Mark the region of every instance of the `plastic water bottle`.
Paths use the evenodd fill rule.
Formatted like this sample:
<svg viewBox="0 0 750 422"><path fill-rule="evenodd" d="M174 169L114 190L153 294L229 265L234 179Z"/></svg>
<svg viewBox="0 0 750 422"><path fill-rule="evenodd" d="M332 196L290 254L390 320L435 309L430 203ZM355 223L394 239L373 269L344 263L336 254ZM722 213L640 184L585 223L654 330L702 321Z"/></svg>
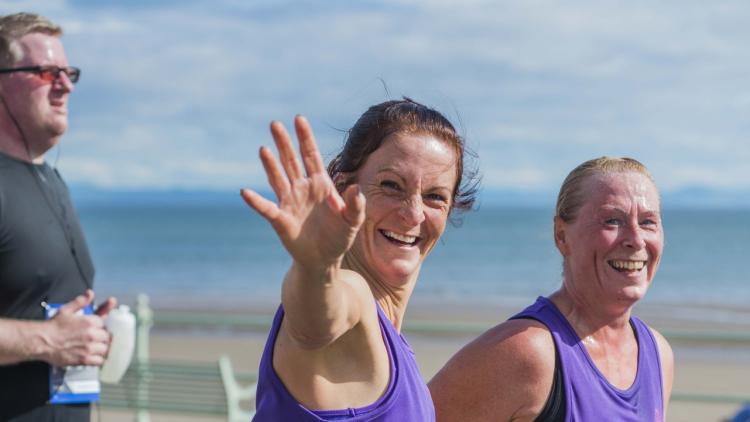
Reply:
<svg viewBox="0 0 750 422"><path fill-rule="evenodd" d="M112 340L110 346L108 356L101 368L100 373L100 381L107 383L118 383L126 371L132 358L135 344L135 317L127 305L121 305L109 313L105 321L105 326L112 336Z"/></svg>

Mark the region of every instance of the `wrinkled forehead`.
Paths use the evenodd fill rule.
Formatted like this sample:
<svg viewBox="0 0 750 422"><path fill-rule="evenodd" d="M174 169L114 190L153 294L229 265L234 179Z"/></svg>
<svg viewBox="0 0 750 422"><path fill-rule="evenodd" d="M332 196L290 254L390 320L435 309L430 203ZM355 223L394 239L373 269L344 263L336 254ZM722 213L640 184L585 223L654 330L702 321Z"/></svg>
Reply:
<svg viewBox="0 0 750 422"><path fill-rule="evenodd" d="M457 157L454 148L447 142L430 134L414 133L396 133L385 138L379 150L382 149L394 158L400 159L405 165L410 166L416 161L420 161L424 164L430 163L434 170L442 172L455 169Z"/></svg>
<svg viewBox="0 0 750 422"><path fill-rule="evenodd" d="M456 181L456 155L450 145L443 141L428 135L402 134L395 134L387 137L377 149L367 157L364 164L358 171L360 176L388 171L392 171L414 180L428 178L424 182L451 185Z"/></svg>
<svg viewBox="0 0 750 422"><path fill-rule="evenodd" d="M599 206L608 203L615 205L625 205L629 204L638 205L640 209L658 211L660 206L660 200L658 190L651 178L637 171L601 173L593 175L586 180L583 191L586 203L593 202L592 205Z"/></svg>
<svg viewBox="0 0 750 422"><path fill-rule="evenodd" d="M456 157L455 147L449 141L428 132L417 131L415 132L396 132L385 137L381 146L389 144L395 148L410 153L436 153L447 158L448 156L451 162L455 161Z"/></svg>

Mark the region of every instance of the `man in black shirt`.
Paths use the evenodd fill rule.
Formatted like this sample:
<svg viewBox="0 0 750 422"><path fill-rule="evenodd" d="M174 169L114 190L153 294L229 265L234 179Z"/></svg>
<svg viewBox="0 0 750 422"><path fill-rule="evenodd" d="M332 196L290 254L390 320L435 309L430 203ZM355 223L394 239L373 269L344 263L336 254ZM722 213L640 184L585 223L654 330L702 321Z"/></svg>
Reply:
<svg viewBox="0 0 750 422"><path fill-rule="evenodd" d="M69 67L61 40L62 29L39 15L21 13L0 17L0 421L90 421L88 403L72 405L47 403L50 399L49 366L101 365L109 350L110 336L104 328L103 319L116 304L111 297L92 314L83 316L79 311L93 302L93 267L81 228L66 187L59 174L45 163L44 154L57 143L67 128L67 100L81 72L77 68ZM43 304L63 304L58 313L50 319L46 319Z"/></svg>

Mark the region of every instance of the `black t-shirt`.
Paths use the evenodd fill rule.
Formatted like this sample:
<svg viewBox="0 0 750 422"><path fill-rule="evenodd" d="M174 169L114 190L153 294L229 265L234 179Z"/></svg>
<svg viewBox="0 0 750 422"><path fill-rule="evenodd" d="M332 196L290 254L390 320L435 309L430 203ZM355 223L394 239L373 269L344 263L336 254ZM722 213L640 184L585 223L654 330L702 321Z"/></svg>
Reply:
<svg viewBox="0 0 750 422"><path fill-rule="evenodd" d="M77 215L72 205L67 188L57 172L46 164L36 165L20 161L0 153L0 318L43 320L45 314L41 302L66 303L93 286L94 269ZM58 420L52 413L66 414L65 420L71 420L69 412L82 413L78 410L57 406L43 406L49 398L48 364L41 362L26 362L21 364L0 366L0 420L6 421L17 415L30 416L26 420L39 420L39 412L35 416L25 415L28 411L42 406L48 408L36 410L52 420ZM89 406L85 406L86 416Z"/></svg>

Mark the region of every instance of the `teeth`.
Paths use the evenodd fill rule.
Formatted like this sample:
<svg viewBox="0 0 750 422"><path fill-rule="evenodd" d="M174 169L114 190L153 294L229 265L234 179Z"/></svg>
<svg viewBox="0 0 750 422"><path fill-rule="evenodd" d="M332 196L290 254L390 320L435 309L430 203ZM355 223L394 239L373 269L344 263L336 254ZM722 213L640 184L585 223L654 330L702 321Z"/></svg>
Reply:
<svg viewBox="0 0 750 422"><path fill-rule="evenodd" d="M383 234L390 238L409 244L413 244L417 239L417 237L413 236L402 235L389 231L385 231L384 229Z"/></svg>
<svg viewBox="0 0 750 422"><path fill-rule="evenodd" d="M645 265L647 261L635 261L615 260L609 261L613 267L620 270L641 270Z"/></svg>

